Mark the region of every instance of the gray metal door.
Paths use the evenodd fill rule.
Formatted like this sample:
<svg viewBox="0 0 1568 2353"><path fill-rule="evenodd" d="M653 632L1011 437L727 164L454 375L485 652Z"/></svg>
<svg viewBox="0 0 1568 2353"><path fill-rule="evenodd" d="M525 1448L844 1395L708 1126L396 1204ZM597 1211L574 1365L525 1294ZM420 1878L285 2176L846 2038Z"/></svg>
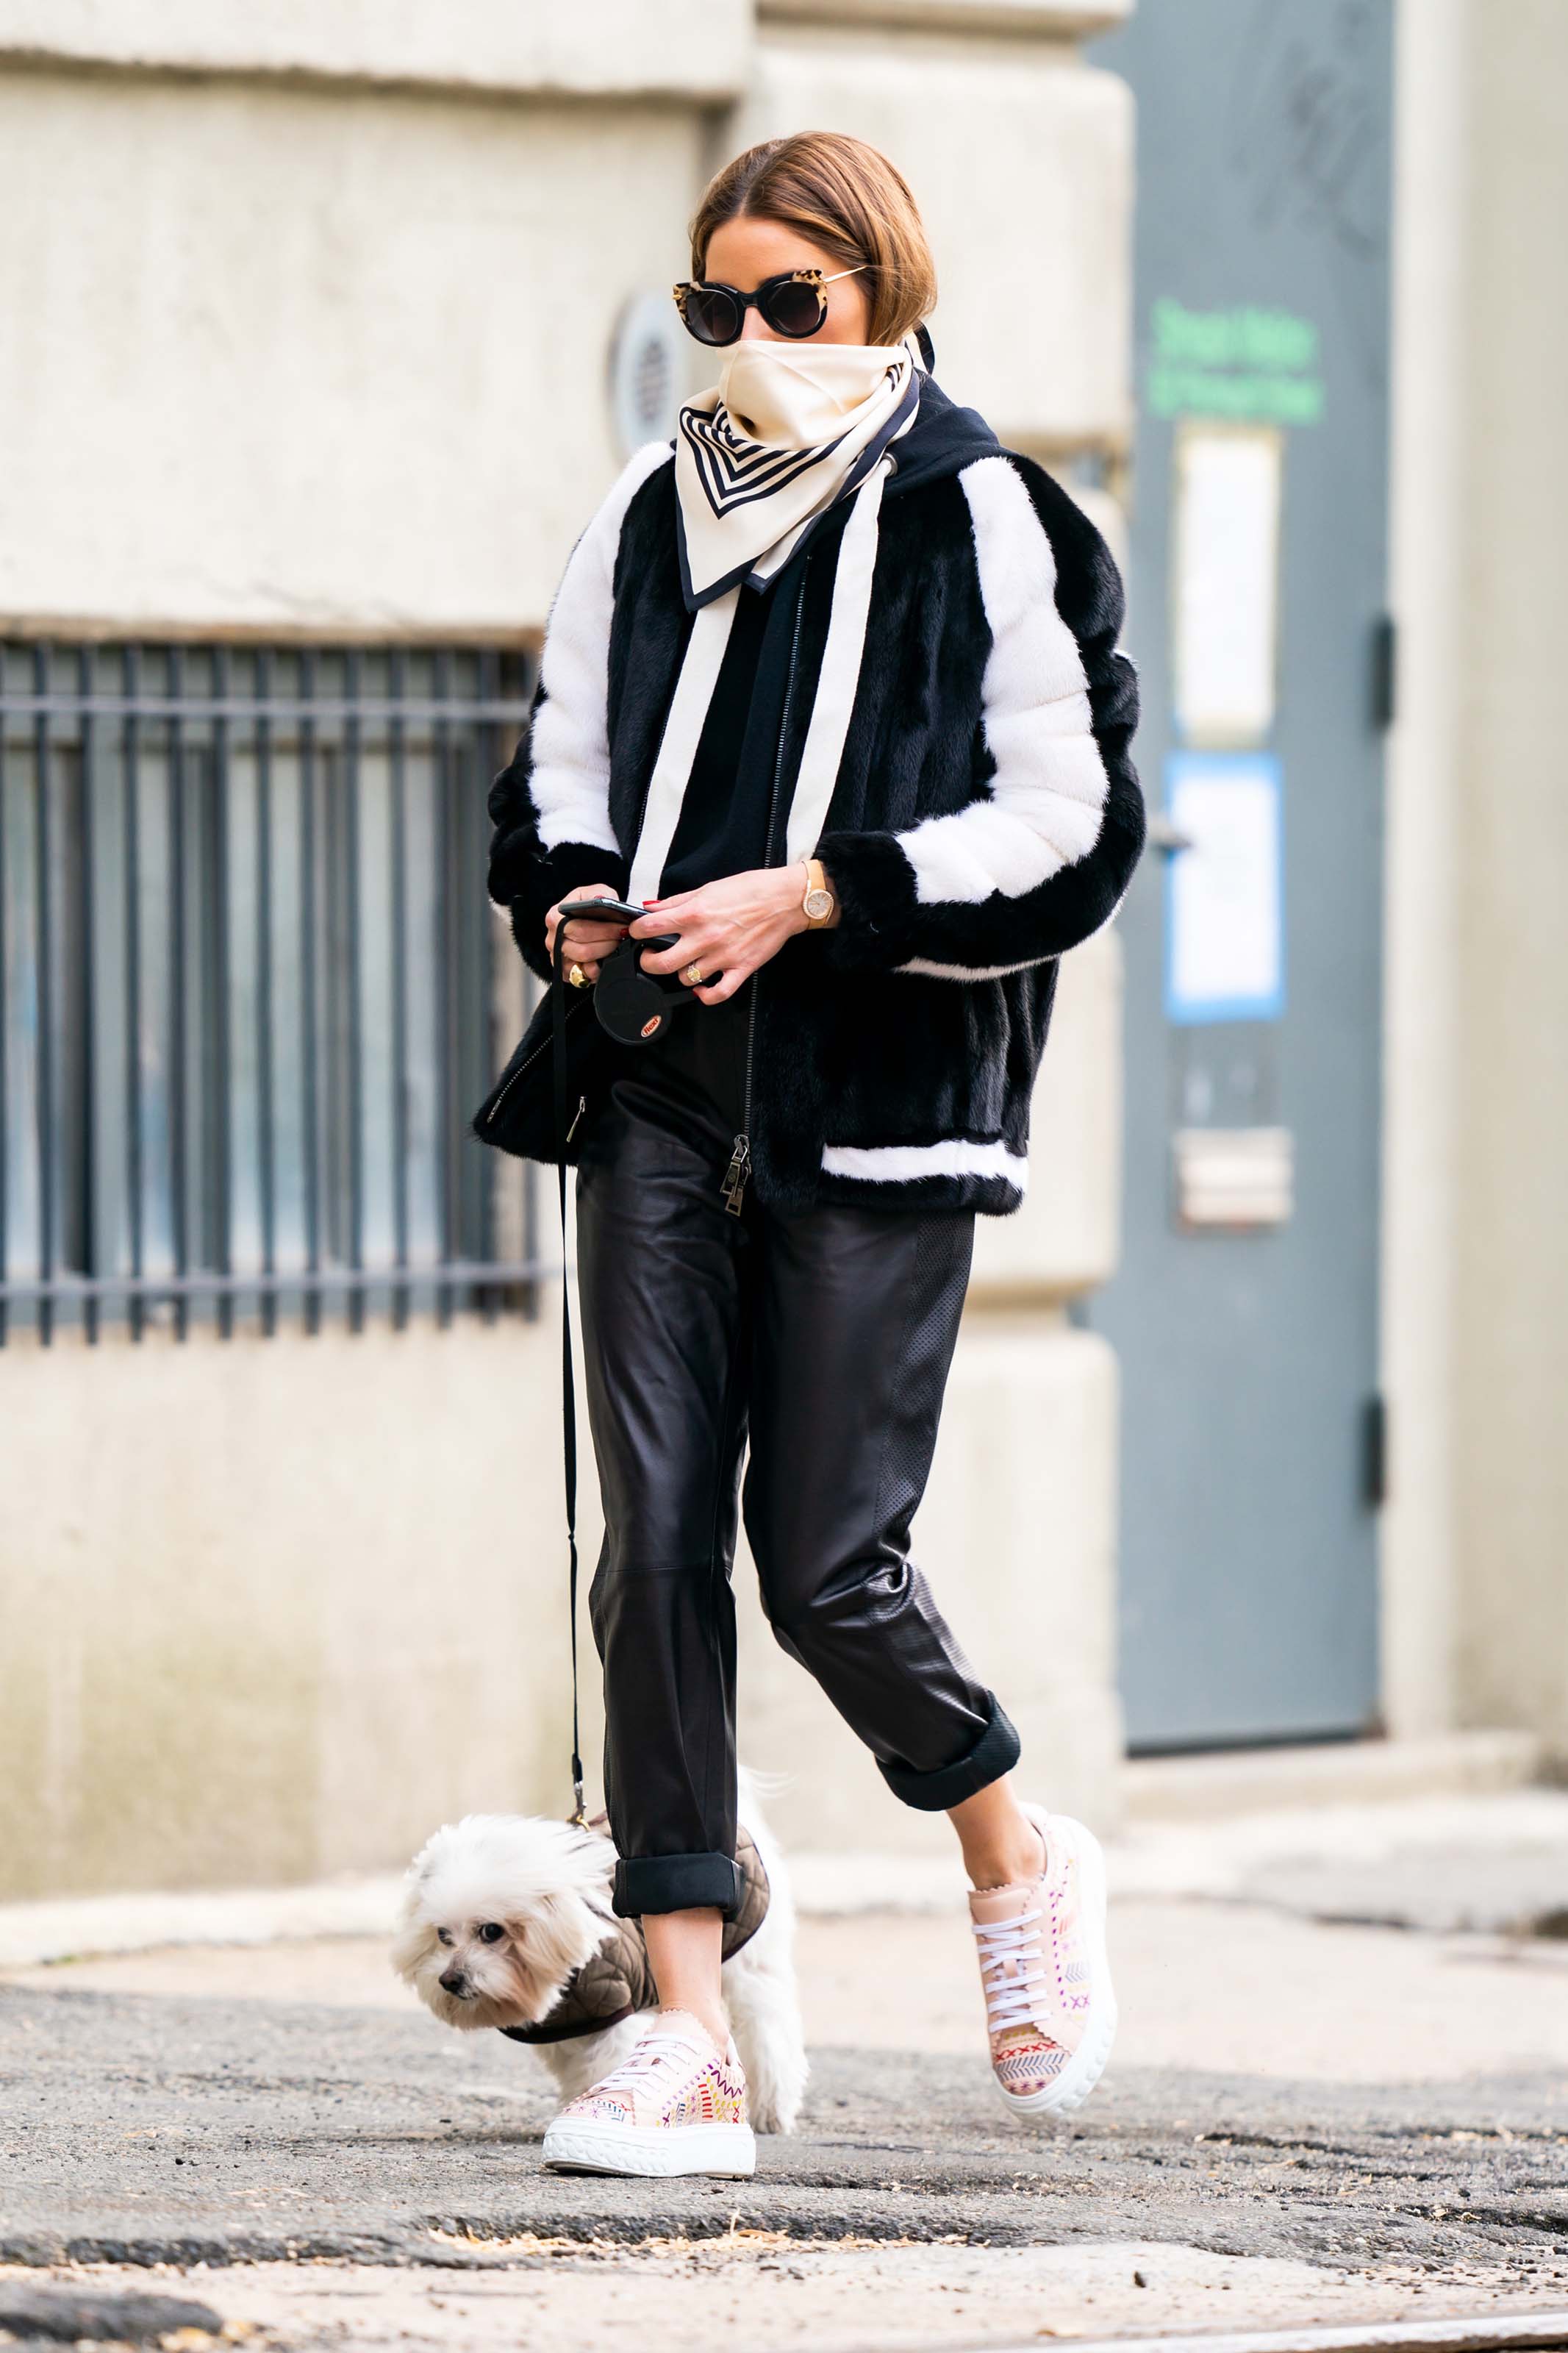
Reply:
<svg viewBox="0 0 1568 2353"><path fill-rule="evenodd" d="M1375 1515L1383 1440L1376 1389L1382 762L1392 654L1384 624L1391 5L1384 0L1142 0L1133 21L1094 53L1131 82L1138 102L1137 390L1128 641L1143 680L1139 761L1158 834L1121 914L1128 980L1125 1250L1121 1272L1089 1312L1120 1353L1122 1381L1122 1684L1133 1746L1191 1746L1361 1732L1374 1723L1377 1688Z"/></svg>

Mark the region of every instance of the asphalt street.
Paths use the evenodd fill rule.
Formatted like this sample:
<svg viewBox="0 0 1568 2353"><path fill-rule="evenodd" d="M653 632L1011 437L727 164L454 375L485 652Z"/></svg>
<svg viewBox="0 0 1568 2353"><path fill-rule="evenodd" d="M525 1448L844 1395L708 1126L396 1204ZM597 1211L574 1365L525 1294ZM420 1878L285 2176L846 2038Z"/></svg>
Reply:
<svg viewBox="0 0 1568 2353"><path fill-rule="evenodd" d="M1568 2088L1559 2077L1494 2075L1385 2088L1157 2069L1115 2069L1081 2116L1043 2136L1026 2135L994 2109L982 2071L970 2059L885 2051L819 2050L805 2129L763 2145L758 2177L749 2185L621 2182L542 2174L538 2158L549 2089L529 2056L498 2036L454 2037L420 2015L312 2006L0 1988L0 2259L13 2263L230 2263L311 2257L470 2268L514 2259L522 2238L629 2243L762 2230L798 2240L944 2241L994 2247L1139 2241L1365 2271L1388 2264L1440 2270L1470 2261L1524 2289L1568 2274Z"/></svg>

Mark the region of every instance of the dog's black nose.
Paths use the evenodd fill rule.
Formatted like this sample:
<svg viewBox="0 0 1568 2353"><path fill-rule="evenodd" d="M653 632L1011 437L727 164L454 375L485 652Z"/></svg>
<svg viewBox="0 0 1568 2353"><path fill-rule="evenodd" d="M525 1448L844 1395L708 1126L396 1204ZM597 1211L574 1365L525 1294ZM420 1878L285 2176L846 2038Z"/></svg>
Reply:
<svg viewBox="0 0 1568 2353"><path fill-rule="evenodd" d="M454 1998L465 1991L466 1978L461 1969L454 1969L442 1975L438 1981L441 1989Z"/></svg>

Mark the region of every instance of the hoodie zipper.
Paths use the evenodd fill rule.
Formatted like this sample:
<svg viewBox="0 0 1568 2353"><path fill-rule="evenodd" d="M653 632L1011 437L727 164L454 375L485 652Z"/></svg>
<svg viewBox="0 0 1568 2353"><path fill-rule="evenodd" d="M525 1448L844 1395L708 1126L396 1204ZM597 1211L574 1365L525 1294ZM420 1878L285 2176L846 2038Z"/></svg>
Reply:
<svg viewBox="0 0 1568 2353"><path fill-rule="evenodd" d="M728 1213L740 1217L752 1166L751 1125L759 971L752 976L748 1016L742 1103L742 1128L733 1140L731 1157L720 1187ZM804 555L772 776L764 839L764 864L772 866L775 814L805 600L806 573L811 560L809 552Z"/></svg>

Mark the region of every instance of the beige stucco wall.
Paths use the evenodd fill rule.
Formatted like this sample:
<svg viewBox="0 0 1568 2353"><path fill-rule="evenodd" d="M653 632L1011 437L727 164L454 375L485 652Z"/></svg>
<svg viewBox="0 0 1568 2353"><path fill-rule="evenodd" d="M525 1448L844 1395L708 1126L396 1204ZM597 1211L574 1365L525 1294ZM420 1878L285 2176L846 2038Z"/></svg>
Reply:
<svg viewBox="0 0 1568 2353"><path fill-rule="evenodd" d="M669 93L685 102L731 97L744 82L753 26L750 0L576 0L572 7L502 5L500 0L246 0L243 6L202 0L0 0L0 56L19 64L68 59L86 69L399 88L426 88L447 94L483 91L585 95Z"/></svg>
<svg viewBox="0 0 1568 2353"><path fill-rule="evenodd" d="M1380 1541L1384 1708L1391 1731L1410 1737L1447 1729L1457 1720L1453 1257L1458 1234L1456 1035L1460 988L1454 944L1461 759L1453 683L1460 676L1466 600L1462 533L1455 528L1466 438L1463 369L1469 162L1466 39L1470 0L1403 0L1396 31L1390 600L1399 626L1399 696L1386 765L1382 1370L1392 1438L1390 1486Z"/></svg>
<svg viewBox="0 0 1568 2353"><path fill-rule="evenodd" d="M559 1800L550 1768L559 1741L564 1609L539 1606L557 1581L555 1491L555 1432L544 1409L554 1351L549 1326L511 1324L349 1336L124 1341L0 1352L0 1420L7 1470L0 1489L0 1885L5 1894L279 1882L397 1862L420 1828L465 1805Z"/></svg>
<svg viewBox="0 0 1568 2353"><path fill-rule="evenodd" d="M289 1883L400 1865L436 1823L468 1810L559 1810L569 1801L565 1562L560 1497L556 1298L538 1324L262 1339L11 1346L0 1355L0 1901L58 1893ZM1058 1324L972 1314L960 1345L932 1489L915 1546L965 1643L1024 1732L1032 1786L1104 1821L1114 1814L1121 1725L1113 1691L1114 1366L1102 1342ZM923 1846L945 1833L899 1808L816 1687L771 1641L744 1556L736 1569L742 1630L741 1747L748 1762L786 1777L773 1812L798 1845ZM600 1721L584 1609L585 1753L595 1788ZM596 1507L587 1458L584 1561L597 1552Z"/></svg>
<svg viewBox="0 0 1568 2353"><path fill-rule="evenodd" d="M616 464L602 375L621 301L679 273L684 222L711 163L763 127L826 121L886 139L927 201L945 290L937 328L944 379L1031 447L1106 448L1125 438L1129 121L1121 86L1079 66L1066 36L1120 9L1029 0L879 0L877 34L719 0L655 13L614 0L563 13L472 0L451 11L262 0L252 10L0 0L0 623L465 635L538 625L574 535ZM468 1807L563 1803L565 1628L552 1309L541 1324L103 1345L0 1350L0 1894L287 1881L397 1863L434 1822ZM966 1641L1026 1734L1030 1786L1104 1822L1114 1816L1121 1725L1113 1673L1116 1380L1110 1352L1062 1314L1113 1264L1118 1215L1120 958L1113 935L1069 958L1037 1113L1036 1188L1016 1220L986 1221L919 1551ZM796 1843L919 1844L942 1831L905 1813L760 1622L743 1562L743 1753L790 1778L775 1810ZM1053 314L1050 336L1003 334L983 289L1000 279ZM1005 206L979 204L977 141Z"/></svg>
<svg viewBox="0 0 1568 2353"><path fill-rule="evenodd" d="M1120 1066L1122 1017L1122 963L1120 939L1113 929L1089 942L1062 961L1049 1042L1033 1103L1030 1180L1024 1204L1013 1217L979 1220L971 1291L981 1298L1003 1301L1016 1291L1046 1294L1054 1302L1094 1289L1113 1272L1120 1246L1122 1148Z"/></svg>
<svg viewBox="0 0 1568 2353"><path fill-rule="evenodd" d="M604 384L616 316L628 294L679 275L682 227L701 173L704 115L697 109L629 102L614 108L254 82L5 72L0 60L0 211L11 227L0 254L0 412L9 457L0 480L0 616L106 618L120 627L230 625L454 632L513 629L542 619L566 553L618 465Z"/></svg>
<svg viewBox="0 0 1568 2353"><path fill-rule="evenodd" d="M515 12L472 0L457 29L399 7L370 26L363 12L273 5L246 16L77 5L46 15L33 0L0 0L0 208L13 229L0 256L0 406L10 455L0 487L0 620L503 632L542 619L567 549L617 466L604 378L616 319L629 295L664 287L685 268L684 224L710 163L742 142L810 121L881 142L917 179L943 272L937 330L949 388L983 404L1005 437L1046 448L1125 439L1131 117L1126 90L1058 41L772 25L753 52L731 0L717 7L710 52L676 11L661 55L667 85L699 51L687 104L650 96L647 10L623 42L616 7L580 14L576 32L521 41ZM748 95L728 112L721 98L750 57ZM470 79L460 98L449 79L460 58Z"/></svg>
<svg viewBox="0 0 1568 2353"><path fill-rule="evenodd" d="M1003 438L1022 446L1121 443L1128 426L1132 105L1119 79L1073 63L1074 52L1054 42L920 33L891 41L884 31L769 26L745 100L734 114L731 146L805 126L851 132L882 147L916 187L938 261L940 291L932 328L942 384L955 397L980 405Z"/></svg>
<svg viewBox="0 0 1568 2353"><path fill-rule="evenodd" d="M1552 0L1519 0L1510 9L1481 9L1471 50L1475 142L1466 360L1469 382L1465 617L1458 715L1463 738L1457 942L1461 964L1458 1294L1458 1538L1465 1570L1458 1641L1462 1701L1468 1720L1532 1725L1568 1754L1568 1449L1562 1440L1568 1394L1568 1085L1564 1082L1568 1008L1568 670L1562 655L1568 617L1568 283L1561 227L1568 216L1568 15Z"/></svg>
<svg viewBox="0 0 1568 2353"><path fill-rule="evenodd" d="M1568 890L1568 688L1558 649L1568 623L1568 459L1560 422L1568 402L1568 320L1559 227L1568 203L1568 19L1548 0L1498 11L1477 0L1407 0L1400 20L1394 468L1394 602L1401 626L1401 704L1390 776L1384 1323L1394 1478L1384 1549L1386 1693L1392 1728L1413 1733L1452 1722L1529 1726L1568 1756L1568 1464L1560 1437L1568 1380L1568 1256L1559 1233L1568 1187L1568 1093L1562 1082L1568 969L1562 911Z"/></svg>

